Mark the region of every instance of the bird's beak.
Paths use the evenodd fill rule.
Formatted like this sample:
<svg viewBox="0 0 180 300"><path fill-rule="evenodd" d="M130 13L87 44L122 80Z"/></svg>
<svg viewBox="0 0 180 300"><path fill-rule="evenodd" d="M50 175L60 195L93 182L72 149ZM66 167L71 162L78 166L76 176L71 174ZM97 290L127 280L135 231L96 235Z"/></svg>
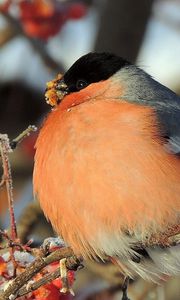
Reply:
<svg viewBox="0 0 180 300"><path fill-rule="evenodd" d="M47 103L54 107L58 105L64 97L64 96L68 94L68 88L63 79L63 75L59 74L58 74L57 78L47 83L47 86L45 94L45 99Z"/></svg>

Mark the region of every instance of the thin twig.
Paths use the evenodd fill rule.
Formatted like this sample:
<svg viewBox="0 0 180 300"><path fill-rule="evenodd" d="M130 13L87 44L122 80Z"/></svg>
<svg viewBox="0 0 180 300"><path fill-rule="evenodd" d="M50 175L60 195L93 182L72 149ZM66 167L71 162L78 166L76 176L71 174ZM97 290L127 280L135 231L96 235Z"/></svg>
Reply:
<svg viewBox="0 0 180 300"><path fill-rule="evenodd" d="M9 237L7 233L7 231L3 230L5 231L0 230L0 236L1 236L5 239L9 241Z"/></svg>
<svg viewBox="0 0 180 300"><path fill-rule="evenodd" d="M5 134L0 134L0 151L2 160L3 170L3 175L6 185L7 195L8 199L8 203L10 215L10 220L11 236L12 240L16 240L17 238L17 231L13 204L14 204L13 193L12 177L11 172L11 168L8 155L12 150L10 146L9 139L7 135Z"/></svg>
<svg viewBox="0 0 180 300"><path fill-rule="evenodd" d="M8 136L5 134L0 134L0 150L2 162L3 170L3 177L5 182L7 195L8 201L8 205L10 217L10 223L11 239L15 241L16 239L17 241L17 230L14 209L13 189L11 170L11 168L9 160L9 153L12 152ZM10 247L10 254L13 265L13 277L16 277L16 272L17 264L14 255L14 249Z"/></svg>
<svg viewBox="0 0 180 300"><path fill-rule="evenodd" d="M10 237L5 233L0 232L2 236L8 240L7 246L9 249L11 260L13 264L13 278L16 277L16 272L18 265L15 259L14 255L15 247L17 247L17 239L18 239L16 222L15 218L14 209L13 188L13 185L11 171L11 166L9 160L9 153L13 152L12 151L12 147L14 150L19 142L20 143L25 137L29 136L32 131L36 131L37 130L35 126L30 125L26 130L25 130L16 138L10 143L9 139L7 135L8 134L0 134L0 153L2 161L3 170L3 174L2 179L0 183L0 187L4 185L6 186L6 190L7 194L9 211L10 217Z"/></svg>
<svg viewBox="0 0 180 300"><path fill-rule="evenodd" d="M13 149L14 150L20 142L28 136L29 136L31 132L33 132L37 131L37 127L33 125L29 125L27 129L26 129L21 133L14 139L10 142L10 146L12 150Z"/></svg>
<svg viewBox="0 0 180 300"><path fill-rule="evenodd" d="M11 248L17 250L23 251L30 252L30 253L34 251L34 249L30 247L29 247L32 242L32 240L29 240L24 246L21 242L15 241L13 241L9 236L7 232L5 231L0 230L0 236L2 236L6 241L5 246L4 244L3 249L7 249Z"/></svg>

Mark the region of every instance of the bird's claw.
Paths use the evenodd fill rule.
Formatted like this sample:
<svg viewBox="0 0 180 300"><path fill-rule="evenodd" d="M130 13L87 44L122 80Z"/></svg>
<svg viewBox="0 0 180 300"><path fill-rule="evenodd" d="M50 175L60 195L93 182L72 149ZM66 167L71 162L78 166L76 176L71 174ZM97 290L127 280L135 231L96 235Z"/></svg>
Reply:
<svg viewBox="0 0 180 300"><path fill-rule="evenodd" d="M64 294L70 293L72 296L75 296L75 294L72 288L64 287L60 289L60 292Z"/></svg>
<svg viewBox="0 0 180 300"><path fill-rule="evenodd" d="M68 273L67 269L66 264L67 259L65 258L64 258L60 260L60 271L62 284L62 288L61 288L60 292L65 294L68 293L69 293L74 296L75 294L72 288L70 287L68 279Z"/></svg>
<svg viewBox="0 0 180 300"><path fill-rule="evenodd" d="M55 238L51 237L50 238L46 238L43 243L42 246L43 251L46 253L48 253L57 248L62 248L66 246L63 240L58 237Z"/></svg>
<svg viewBox="0 0 180 300"><path fill-rule="evenodd" d="M126 277L122 286L122 294L123 292L122 299L120 300L130 300L128 297L127 292L129 281L129 277Z"/></svg>

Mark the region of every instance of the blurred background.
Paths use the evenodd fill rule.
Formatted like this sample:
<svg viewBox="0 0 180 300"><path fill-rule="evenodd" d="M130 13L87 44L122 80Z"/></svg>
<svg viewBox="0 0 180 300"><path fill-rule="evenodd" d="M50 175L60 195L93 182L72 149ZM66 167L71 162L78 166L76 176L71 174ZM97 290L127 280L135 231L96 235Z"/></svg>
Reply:
<svg viewBox="0 0 180 300"><path fill-rule="evenodd" d="M80 56L91 51L109 51L124 57L133 62L148 72L156 79L176 92L180 94L180 0L76 0L0 0L0 133L7 133L11 139L15 137L31 123L39 127L45 115L50 109L44 101L44 93L46 82L54 78L57 74L65 71ZM39 245L46 237L55 235L50 225L45 219L37 203L33 201L32 186L32 176L34 148L37 133L33 133L30 137L26 138L16 150L12 153L11 158L14 186L15 212L19 230L19 235L24 242L33 237L35 245ZM120 299L120 287L122 280L118 270L114 266L87 262L86 268L78 273L75 286L76 294L75 300L87 300L94 299L99 300ZM138 279L130 285L129 296L132 300L156 299L161 300L180 300L180 279L170 279L162 288ZM9 219L5 188L0 188L0 229L9 227Z"/></svg>

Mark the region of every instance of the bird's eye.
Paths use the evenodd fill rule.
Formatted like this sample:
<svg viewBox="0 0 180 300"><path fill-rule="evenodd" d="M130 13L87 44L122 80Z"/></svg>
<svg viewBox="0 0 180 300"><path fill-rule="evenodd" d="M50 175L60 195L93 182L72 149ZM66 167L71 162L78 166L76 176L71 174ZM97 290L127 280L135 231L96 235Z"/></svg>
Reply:
<svg viewBox="0 0 180 300"><path fill-rule="evenodd" d="M77 81L76 86L77 90L80 90L86 87L88 84L85 80L80 79L80 80Z"/></svg>

